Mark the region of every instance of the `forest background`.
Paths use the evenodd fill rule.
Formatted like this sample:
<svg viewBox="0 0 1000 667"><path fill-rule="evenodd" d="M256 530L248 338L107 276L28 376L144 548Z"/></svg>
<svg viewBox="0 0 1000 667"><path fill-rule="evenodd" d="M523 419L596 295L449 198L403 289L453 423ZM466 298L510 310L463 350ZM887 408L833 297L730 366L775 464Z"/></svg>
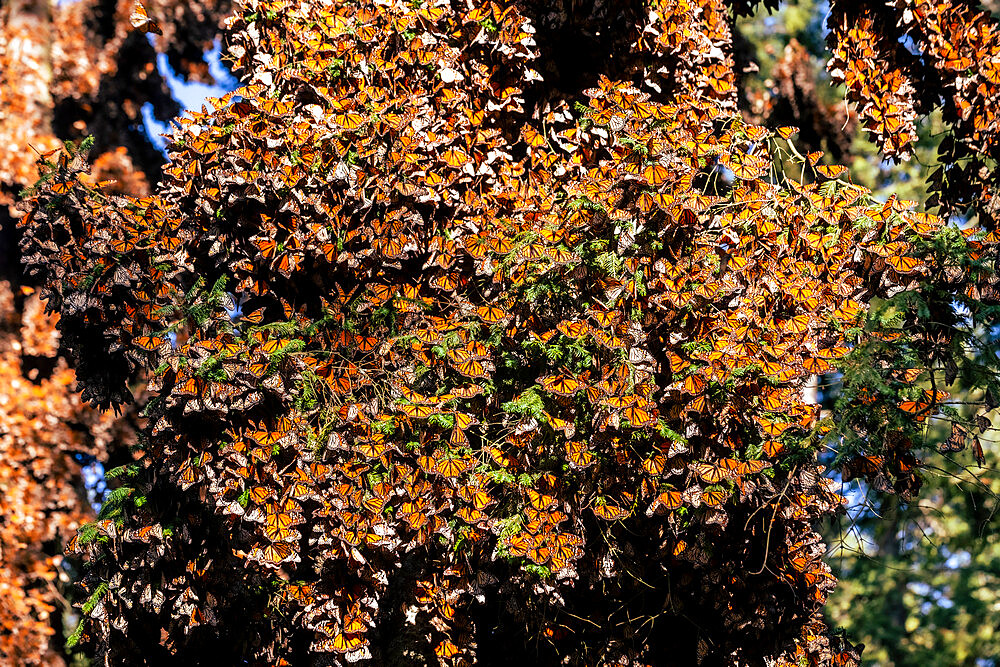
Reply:
<svg viewBox="0 0 1000 667"><path fill-rule="evenodd" d="M144 196L160 179L165 157L157 148L155 121L165 122L181 113L180 89L167 80L235 85L210 71L206 54L218 51L228 3L149 3L163 34L154 37L135 28L132 4L87 0L50 6L46 1L14 0L0 8L0 180L3 184L0 243L0 389L0 522L0 661L89 664L83 654L66 645L80 619L81 592L73 585L80 563L62 555L67 537L89 520L117 483L100 479L101 471L130 462L139 419L136 412L100 412L85 405L76 390L72 362L61 347L54 316L45 314L35 287L21 270L14 205L22 189L35 184L37 153L87 139L96 182L116 179L121 192ZM950 425L929 420L921 448L927 455L923 489L912 501L874 493L864 481L843 482L835 465L831 473L850 503L845 514L823 527L829 562L840 581L825 610L831 626L845 628L853 641L865 643L865 665L996 665L1000 645L1000 542L997 538L997 447L984 439L982 462L970 466L969 451L935 453L951 434ZM827 4L807 0L734 20L738 62L743 64L741 110L746 121L771 127L799 126L802 148L825 151L835 163L848 165L853 181L871 189L882 202L893 195L925 205L941 134L940 119L932 115L920 120L912 157L905 161L886 160L858 125L857 116L827 72ZM817 399L829 406L836 398L839 378L830 374L820 379ZM1000 9L983 3L995 17Z"/></svg>

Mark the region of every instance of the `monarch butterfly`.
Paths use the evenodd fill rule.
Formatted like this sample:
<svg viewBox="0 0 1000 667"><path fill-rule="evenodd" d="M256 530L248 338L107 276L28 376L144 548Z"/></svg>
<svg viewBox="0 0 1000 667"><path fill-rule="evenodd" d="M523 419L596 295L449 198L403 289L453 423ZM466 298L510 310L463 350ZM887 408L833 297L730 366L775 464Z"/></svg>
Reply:
<svg viewBox="0 0 1000 667"><path fill-rule="evenodd" d="M922 264L921 260L913 257L893 255L885 258L885 262L894 269L897 273L904 274L914 273Z"/></svg>
<svg viewBox="0 0 1000 667"><path fill-rule="evenodd" d="M469 398L474 397L482 393L483 389L480 385L473 384L471 385L467 385L452 390L452 394L456 397L461 398Z"/></svg>
<svg viewBox="0 0 1000 667"><path fill-rule="evenodd" d="M378 441L370 441L360 442L355 444L354 450L366 457L371 459L380 458L389 448L387 444L383 439Z"/></svg>
<svg viewBox="0 0 1000 667"><path fill-rule="evenodd" d="M155 351L163 349L165 347L166 339L155 336L141 336L134 339L137 346L146 351Z"/></svg>
<svg viewBox="0 0 1000 667"><path fill-rule="evenodd" d="M478 259L484 258L489 250L489 240L487 236L483 234L477 234L477 235L466 238L464 244L467 251L473 258Z"/></svg>
<svg viewBox="0 0 1000 667"><path fill-rule="evenodd" d="M560 248L548 249L548 256L553 263L557 265L565 265L570 263L577 258L576 254L568 250Z"/></svg>
<svg viewBox="0 0 1000 667"><path fill-rule="evenodd" d="M342 128L346 130L355 130L361 127L365 121L365 116L357 112L344 112L346 113L334 114L334 122Z"/></svg>
<svg viewBox="0 0 1000 667"><path fill-rule="evenodd" d="M265 522L264 533L266 537L274 542L296 542L301 539L301 533L293 529L290 521L281 517L272 521L272 517L268 517L269 520Z"/></svg>
<svg viewBox="0 0 1000 667"><path fill-rule="evenodd" d="M691 364L689 362L673 352L668 352L669 363L672 373L678 374Z"/></svg>
<svg viewBox="0 0 1000 667"><path fill-rule="evenodd" d="M259 239L254 241L257 248L259 257L266 259L271 259L275 255L278 245L277 241L273 239Z"/></svg>
<svg viewBox="0 0 1000 667"><path fill-rule="evenodd" d="M589 330L589 326L587 322L583 320L576 320L574 321L566 320L561 322L557 327L558 331L567 337L577 339L587 334Z"/></svg>
<svg viewBox="0 0 1000 667"><path fill-rule="evenodd" d="M290 585L285 588L282 595L287 599L296 601L303 605L312 603L315 599L313 593L313 586L306 584L300 585Z"/></svg>
<svg viewBox="0 0 1000 667"><path fill-rule="evenodd" d="M730 477L730 471L721 465L704 462L694 462L687 465L690 470L707 484L716 484L722 482Z"/></svg>
<svg viewBox="0 0 1000 667"><path fill-rule="evenodd" d="M684 391L692 395L697 395L702 393L708 385L704 377L700 375L689 375L684 382Z"/></svg>
<svg viewBox="0 0 1000 667"><path fill-rule="evenodd" d="M289 339L279 339L273 338L264 342L262 346L263 351L268 355L277 354L285 350L291 345L293 341Z"/></svg>
<svg viewBox="0 0 1000 667"><path fill-rule="evenodd" d="M537 261L547 257L544 246L536 243L532 243L523 247L517 256L522 260L527 261Z"/></svg>
<svg viewBox="0 0 1000 667"><path fill-rule="evenodd" d="M72 192L74 187L76 186L76 181L53 181L52 186L52 192L58 195L63 195L68 192Z"/></svg>
<svg viewBox="0 0 1000 667"><path fill-rule="evenodd" d="M596 516L607 521L616 521L626 519L629 515L629 511L618 505L610 502L606 502L599 505L594 505L591 509Z"/></svg>
<svg viewBox="0 0 1000 667"><path fill-rule="evenodd" d="M634 395L623 396L611 395L604 398L601 402L611 408L618 410L624 409L635 404L638 398Z"/></svg>
<svg viewBox="0 0 1000 667"><path fill-rule="evenodd" d="M570 533L560 533L556 536L555 543L560 546L579 547L583 545L583 539L578 535Z"/></svg>
<svg viewBox="0 0 1000 667"><path fill-rule="evenodd" d="M614 335L607 334L601 330L594 331L594 336L600 344L610 349L624 349L626 346L624 339Z"/></svg>
<svg viewBox="0 0 1000 667"><path fill-rule="evenodd" d="M841 303L839 307L835 310L833 314L836 319L842 322L851 322L856 319L861 312L860 304L852 299L848 299Z"/></svg>
<svg viewBox="0 0 1000 667"><path fill-rule="evenodd" d="M149 17L142 3L136 2L135 6L132 13L129 18L130 22L134 29L138 29L147 34L151 33L159 35L162 35L162 31L159 25Z"/></svg>
<svg viewBox="0 0 1000 667"><path fill-rule="evenodd" d="M449 360L456 364L458 364L473 358L482 359L479 357L474 357L467 348L456 348L447 350L447 356Z"/></svg>
<svg viewBox="0 0 1000 667"><path fill-rule="evenodd" d="M277 431L269 431L266 427L262 427L262 429L251 432L247 434L250 439L265 448L271 447L284 439L284 434Z"/></svg>
<svg viewBox="0 0 1000 667"><path fill-rule="evenodd" d="M204 473L197 467L193 465L187 464L182 468L179 479L182 490L186 490L198 482L204 477Z"/></svg>
<svg viewBox="0 0 1000 667"><path fill-rule="evenodd" d="M667 182L670 173L668 168L659 164L654 164L645 168L642 173L643 177L649 185L657 187Z"/></svg>
<svg viewBox="0 0 1000 667"><path fill-rule="evenodd" d="M661 475L666 465L667 459L662 453L657 453L645 459L642 464L643 470L648 474L654 477Z"/></svg>
<svg viewBox="0 0 1000 667"><path fill-rule="evenodd" d="M367 496L362 502L362 506L366 509L375 514L380 514L385 508L388 499L383 495L378 495L376 496Z"/></svg>
<svg viewBox="0 0 1000 667"><path fill-rule="evenodd" d="M529 548L526 555L532 561L539 565L543 565L547 563L551 560L552 554L551 550L547 545L541 544Z"/></svg>
<svg viewBox="0 0 1000 667"><path fill-rule="evenodd" d="M680 491L673 490L669 490L660 494L654 503L668 510L672 510L677 509L683 506L683 497Z"/></svg>
<svg viewBox="0 0 1000 667"><path fill-rule="evenodd" d="M431 405L404 404L399 406L400 410L408 417L421 419L430 417L432 415L439 414L441 410L436 407Z"/></svg>
<svg viewBox="0 0 1000 667"><path fill-rule="evenodd" d="M642 213L648 213L653 210L656 203L654 197L649 193L643 192L637 201L637 205Z"/></svg>
<svg viewBox="0 0 1000 667"><path fill-rule="evenodd" d="M471 426L479 423L479 420L474 417L474 416L459 412L452 412L455 419L455 427L464 431Z"/></svg>
<svg viewBox="0 0 1000 667"><path fill-rule="evenodd" d="M459 491L459 495L462 499L472 503L476 509L481 510L493 504L496 501L486 491L480 488L469 486L464 486Z"/></svg>
<svg viewBox="0 0 1000 667"><path fill-rule="evenodd" d="M554 394L565 396L572 395L580 391L583 386L581 382L577 379L560 375L554 375L542 378L542 384L544 389Z"/></svg>
<svg viewBox="0 0 1000 667"><path fill-rule="evenodd" d="M594 453L586 448L582 442L574 441L566 442L566 451L571 467L580 469L587 468L595 462L595 457Z"/></svg>
<svg viewBox="0 0 1000 667"><path fill-rule="evenodd" d="M555 497L539 493L539 492L533 489L528 488L525 491L529 499L531 507L540 511L543 511L551 509L555 507L557 502Z"/></svg>
<svg viewBox="0 0 1000 667"><path fill-rule="evenodd" d="M253 501L256 504L261 505L263 504L273 497L274 492L266 486L253 486L249 491L249 499Z"/></svg>
<svg viewBox="0 0 1000 667"><path fill-rule="evenodd" d="M468 445L469 441L464 431L456 426L452 431L449 441L450 446L454 449L457 449Z"/></svg>
<svg viewBox="0 0 1000 667"><path fill-rule="evenodd" d="M711 507L717 507L722 504L723 504L730 494L723 490L718 488L711 489L707 489L702 493L701 500L704 505Z"/></svg>
<svg viewBox="0 0 1000 667"><path fill-rule="evenodd" d="M931 404L917 401L904 401L899 404L899 406L902 411L921 416L926 416L926 415L919 414L927 411Z"/></svg>
<svg viewBox="0 0 1000 667"><path fill-rule="evenodd" d="M470 524L477 524L482 522L487 519L487 515L480 510L470 507L461 507L456 513L459 518Z"/></svg>
<svg viewBox="0 0 1000 667"><path fill-rule="evenodd" d="M480 319L489 324L495 324L504 321L509 317L508 313L501 308L482 306L477 309L477 313Z"/></svg>
<svg viewBox="0 0 1000 667"><path fill-rule="evenodd" d="M763 443L764 453L769 457L773 458L779 455L783 450L785 445L781 442L776 440L768 440Z"/></svg>
<svg viewBox="0 0 1000 667"><path fill-rule="evenodd" d="M525 530L533 534L546 533L553 527L561 523L568 518L566 514L558 510L539 510L529 506L525 508L525 514L529 520L525 525Z"/></svg>
<svg viewBox="0 0 1000 667"><path fill-rule="evenodd" d="M490 239L490 250L496 254L508 254L513 248L513 242L507 238L501 237L494 237Z"/></svg>
<svg viewBox="0 0 1000 667"><path fill-rule="evenodd" d="M254 105L250 100L239 95L235 95L231 99L227 110L229 114L241 118L245 118L251 114L254 110Z"/></svg>
<svg viewBox="0 0 1000 667"><path fill-rule="evenodd" d="M759 460L752 460L748 461L742 461L737 465L736 470L738 475L754 474L759 472L762 470L771 466L771 464L765 461Z"/></svg>
<svg viewBox="0 0 1000 667"><path fill-rule="evenodd" d="M353 28L354 37L361 42L366 43L374 41L378 36L378 26L373 23L362 23Z"/></svg>
<svg viewBox="0 0 1000 667"><path fill-rule="evenodd" d="M350 394L353 390L353 384L350 377L346 375L327 378L327 383L334 392L338 395L345 395Z"/></svg>
<svg viewBox="0 0 1000 667"><path fill-rule="evenodd" d="M631 406L622 413L632 426L638 428L650 426L656 423L656 417L650 412L642 408Z"/></svg>
<svg viewBox="0 0 1000 667"><path fill-rule="evenodd" d="M462 150L456 148L452 148L442 153L441 157L448 166L459 169L465 166L470 160L469 156Z"/></svg>
<svg viewBox="0 0 1000 667"><path fill-rule="evenodd" d="M332 650L339 653L350 653L357 650L367 643L363 634L359 633L341 633L336 636L332 643Z"/></svg>
<svg viewBox="0 0 1000 667"><path fill-rule="evenodd" d="M809 374L822 374L828 372L832 367L830 363L822 359L810 357L803 360L803 367Z"/></svg>
<svg viewBox="0 0 1000 667"><path fill-rule="evenodd" d="M755 417L756 421L760 424L765 434L772 436L777 436L789 429L792 425L791 423L781 422L777 422L761 417Z"/></svg>
<svg viewBox="0 0 1000 667"><path fill-rule="evenodd" d="M551 547L551 552L550 560L551 564L551 569L557 571L561 570L568 566L575 558L582 554L582 550L577 547L573 547L561 544L557 544Z"/></svg>
<svg viewBox="0 0 1000 667"><path fill-rule="evenodd" d="M808 332L810 319L808 315L804 314L800 314L783 321L781 324L783 330L795 334L800 334Z"/></svg>
<svg viewBox="0 0 1000 667"><path fill-rule="evenodd" d="M379 339L375 337L369 337L357 335L353 339L358 350L365 353L373 351L378 344Z"/></svg>
<svg viewBox="0 0 1000 667"><path fill-rule="evenodd" d="M482 361L475 359L470 359L462 363L454 365L454 368L460 373L468 377L487 377L488 375L486 367Z"/></svg>
<svg viewBox="0 0 1000 667"><path fill-rule="evenodd" d="M535 543L535 538L527 533L521 533L508 537L507 544L508 549L512 555L523 557L527 555L529 549L533 547Z"/></svg>
<svg viewBox="0 0 1000 667"><path fill-rule="evenodd" d="M111 239L111 248L117 253L127 253L134 249L136 246L133 240L128 238L124 239Z"/></svg>
<svg viewBox="0 0 1000 667"><path fill-rule="evenodd" d="M363 633L368 629L368 624L371 620L370 615L364 612L359 610L356 607L344 615L342 630L347 634L356 634Z"/></svg>
<svg viewBox="0 0 1000 667"><path fill-rule="evenodd" d="M178 395L197 396L201 396L204 392L207 383L201 378L194 377L190 377L181 382L179 382L175 391Z"/></svg>
<svg viewBox="0 0 1000 667"><path fill-rule="evenodd" d="M842 165L817 165L815 168L818 173L828 179L836 179L848 169Z"/></svg>
<svg viewBox="0 0 1000 667"><path fill-rule="evenodd" d="M766 162L755 157L755 156L740 152L736 152L723 156L722 162L727 168L731 170L736 178L742 180L754 180L760 177L766 167Z"/></svg>
<svg viewBox="0 0 1000 667"><path fill-rule="evenodd" d="M437 470L437 462L433 456L425 455L417 457L417 464L424 472L431 473L435 473Z"/></svg>
<svg viewBox="0 0 1000 667"><path fill-rule="evenodd" d="M223 356L230 357L234 356L240 352L243 348L242 344L232 340L225 340L220 342L217 349Z"/></svg>
<svg viewBox="0 0 1000 667"><path fill-rule="evenodd" d="M437 644L435 648L435 654L442 659L450 659L460 653L459 647L451 641L446 639ZM443 14L443 9L440 10Z"/></svg>
<svg viewBox="0 0 1000 667"><path fill-rule="evenodd" d="M528 125L522 127L521 135L525 142L532 148L538 148L546 143L546 139L542 134L532 127Z"/></svg>
<svg viewBox="0 0 1000 667"><path fill-rule="evenodd" d="M287 542L275 542L263 547L254 547L248 556L248 559L257 561L275 568L285 562L299 562L300 558L295 548Z"/></svg>

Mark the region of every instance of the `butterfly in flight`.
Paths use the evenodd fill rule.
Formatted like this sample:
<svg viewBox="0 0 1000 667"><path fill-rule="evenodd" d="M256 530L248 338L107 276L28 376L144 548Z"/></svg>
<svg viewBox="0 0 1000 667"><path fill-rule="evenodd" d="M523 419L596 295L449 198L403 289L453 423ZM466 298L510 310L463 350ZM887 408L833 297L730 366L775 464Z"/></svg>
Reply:
<svg viewBox="0 0 1000 667"><path fill-rule="evenodd" d="M151 33L159 35L162 35L162 31L159 25L149 17L144 7L140 2L136 2L133 12L130 16L130 22L133 27L147 34Z"/></svg>

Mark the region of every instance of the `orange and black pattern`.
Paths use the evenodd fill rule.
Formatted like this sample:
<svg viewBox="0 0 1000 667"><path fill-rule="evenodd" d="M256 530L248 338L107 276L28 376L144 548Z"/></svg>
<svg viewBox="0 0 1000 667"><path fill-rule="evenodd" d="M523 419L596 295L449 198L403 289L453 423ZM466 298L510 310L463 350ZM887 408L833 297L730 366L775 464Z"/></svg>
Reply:
<svg viewBox="0 0 1000 667"><path fill-rule="evenodd" d="M232 56L247 85L185 119L173 138L164 182L147 198L102 194L78 159L52 155L51 175L22 224L27 267L44 285L68 343L80 356L84 396L104 406L129 401L128 379L148 371L153 394L135 487L144 504L98 525L76 549L91 556L92 605L83 634L116 663L196 658L222 643L251 664L560 664L858 664L857 653L825 628L820 610L834 584L814 522L838 511L842 501L816 461L817 439L829 427L801 391L809 378L832 371L860 340L893 334L863 328L871 302L912 288L937 269L926 243L943 224L894 199L881 204L816 152L798 158L819 176L807 183L777 168L795 133L744 124L737 112L727 5L719 0L627 2L243 1L229 25ZM912 118L901 83L885 107L863 112L890 150L904 150ZM900 488L913 486L915 458L904 437L866 472ZM892 407L920 416L942 396ZM561 49L587 46L583 68ZM859 41L868 24L851 23Z"/></svg>

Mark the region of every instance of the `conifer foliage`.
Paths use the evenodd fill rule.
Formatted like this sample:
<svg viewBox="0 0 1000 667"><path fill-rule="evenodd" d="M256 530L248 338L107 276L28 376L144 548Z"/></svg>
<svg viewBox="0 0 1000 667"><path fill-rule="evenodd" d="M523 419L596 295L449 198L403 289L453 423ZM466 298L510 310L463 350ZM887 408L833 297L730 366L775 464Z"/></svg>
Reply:
<svg viewBox="0 0 1000 667"><path fill-rule="evenodd" d="M53 154L21 226L26 267L39 283L78 362L85 398L110 407L129 401L128 379L150 372L148 423L137 464L124 469L99 521L81 531L73 548L89 557L87 617L75 636L114 664L195 660L221 645L250 664L765 664L857 664L857 651L825 628L819 611L834 585L813 522L838 510L842 501L815 460L822 444L853 428L852 472L879 478L886 489L911 494L919 485L905 419L923 415L944 398L936 388L904 401L887 383L915 385L930 348L906 339L913 368L882 363L920 310L876 311L950 269L952 291L962 291L985 244L975 227L962 233L895 200L877 203L839 167L795 150L793 129L747 125L736 111L729 8L722 0L629 2L301 1L243 0L229 22L231 53L246 86L186 119L174 136L164 180L150 197L125 197L94 184L80 155ZM820 421L802 386L865 352L879 356L866 386L849 385L842 426Z"/></svg>

